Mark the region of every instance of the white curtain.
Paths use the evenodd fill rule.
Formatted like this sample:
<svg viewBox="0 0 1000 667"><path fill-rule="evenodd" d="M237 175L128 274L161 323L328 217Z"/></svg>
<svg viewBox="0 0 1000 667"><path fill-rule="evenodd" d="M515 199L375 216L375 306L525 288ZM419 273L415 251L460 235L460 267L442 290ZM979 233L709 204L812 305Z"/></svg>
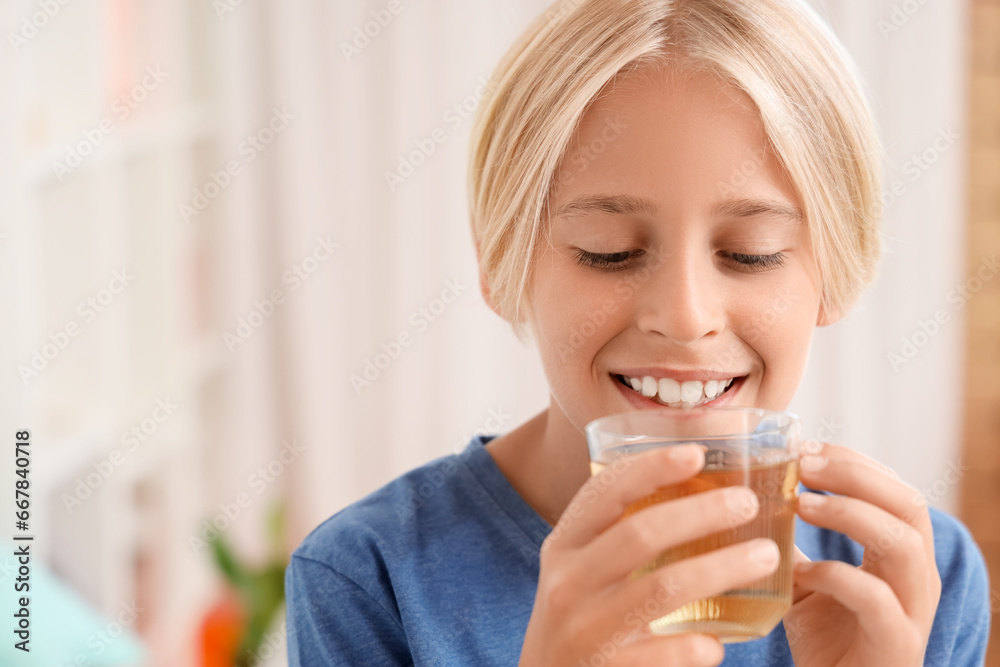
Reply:
<svg viewBox="0 0 1000 667"><path fill-rule="evenodd" d="M236 71L231 103L235 117L262 116L274 105L287 107L296 119L275 144L276 165L262 183L243 182L246 210L231 219L226 245L231 258L231 321L271 284L258 273L262 262L276 277L302 260L319 237L329 237L339 248L284 303L276 317L233 353L228 381L263 391L240 393L231 404L223 428L238 432L220 461L245 453L248 438L258 442L258 459L283 438L298 438L305 450L288 474L295 542L333 512L416 465L463 448L473 431L498 427L507 431L547 405L544 378L531 350L522 345L480 299L464 189L467 139L482 82L531 13L497 3L402 3L402 11L392 15L380 3L311 3L245 7L226 18L225 30L232 31L229 60ZM400 170L400 155L407 159L423 146L413 171ZM246 55L264 48L273 56L259 63ZM366 30L376 35L354 45L356 28ZM403 173L403 182L389 185L385 172ZM342 43L358 50L345 55Z"/></svg>

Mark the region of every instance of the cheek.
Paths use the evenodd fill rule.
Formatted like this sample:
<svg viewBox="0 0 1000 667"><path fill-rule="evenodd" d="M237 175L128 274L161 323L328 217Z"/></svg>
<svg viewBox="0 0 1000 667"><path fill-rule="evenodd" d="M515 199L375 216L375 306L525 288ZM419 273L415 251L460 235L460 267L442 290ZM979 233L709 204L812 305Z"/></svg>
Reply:
<svg viewBox="0 0 1000 667"><path fill-rule="evenodd" d="M814 293L783 286L756 303L754 308L744 313L740 336L760 357L764 364L763 389L767 395L773 394L774 401L788 403L795 393L804 371L818 310L818 302Z"/></svg>
<svg viewBox="0 0 1000 667"><path fill-rule="evenodd" d="M533 293L534 302L537 306L536 315L536 337L544 366L562 374L575 362L583 363L585 372L596 353L625 326L631 316L633 289L626 278L608 280L606 276L594 279L584 275L576 275L571 279L559 280L554 276L540 272L538 284L542 286Z"/></svg>

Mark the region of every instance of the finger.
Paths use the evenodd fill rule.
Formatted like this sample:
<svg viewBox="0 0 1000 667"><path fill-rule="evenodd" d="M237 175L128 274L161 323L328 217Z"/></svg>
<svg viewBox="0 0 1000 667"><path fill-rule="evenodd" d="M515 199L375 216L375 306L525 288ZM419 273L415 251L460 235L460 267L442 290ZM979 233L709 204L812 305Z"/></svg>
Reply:
<svg viewBox="0 0 1000 667"><path fill-rule="evenodd" d="M691 602L720 594L731 589L757 580L773 572L778 566L780 554L775 541L765 538L759 538L714 550L661 567L635 580L624 580L601 595L605 600L598 606L608 618L616 619L619 625L626 627L633 626L638 622L636 610L642 610L642 618L647 622L665 615Z"/></svg>
<svg viewBox="0 0 1000 667"><path fill-rule="evenodd" d="M798 602L812 593L806 589L802 589L793 581L793 593L792 591L793 604ZM793 565L797 565L799 563L808 563L813 562L795 545L792 556Z"/></svg>
<svg viewBox="0 0 1000 667"><path fill-rule="evenodd" d="M594 587L602 587L620 579L636 568L652 560L665 550L745 523L757 515L759 503L755 493L746 486L735 486L701 492L650 506L612 525L581 550L579 557L587 562L585 568Z"/></svg>
<svg viewBox="0 0 1000 667"><path fill-rule="evenodd" d="M614 657L609 659L608 665L616 667L661 667L665 665L683 665L693 667L714 667L720 664L725 656L724 648L717 638L709 635L697 634L682 634L673 636L654 636L627 645L616 651ZM583 664L599 664L600 661L592 660Z"/></svg>
<svg viewBox="0 0 1000 667"><path fill-rule="evenodd" d="M802 457L811 455L845 459L859 462L881 471L894 478L899 479L898 473L891 468L855 450L843 446L817 441L809 441L809 445L800 445L799 450Z"/></svg>
<svg viewBox="0 0 1000 667"><path fill-rule="evenodd" d="M704 453L701 447L694 445L681 445L618 457L598 474L590 478L575 495L543 544L543 549L557 549L577 548L588 543L621 517L629 505L655 493L659 487L679 483L695 475L704 465Z"/></svg>
<svg viewBox="0 0 1000 667"><path fill-rule="evenodd" d="M921 493L898 478L890 476L882 470L870 465L857 465L864 462L855 452L849 455L844 452L825 449L829 455L802 457L799 466L801 480L807 487L824 490L865 501L898 517L915 528L923 539L923 549L930 559L934 559L933 531L925 499Z"/></svg>
<svg viewBox="0 0 1000 667"><path fill-rule="evenodd" d="M842 496L830 496L813 493L802 493L799 498L799 515L810 524L843 533L864 547L864 567L876 573L888 583L909 615L922 617L933 604L931 583L934 570L923 549L923 539L915 528L882 509L859 499Z"/></svg>
<svg viewBox="0 0 1000 667"><path fill-rule="evenodd" d="M883 580L868 572L839 561L820 561L806 564L798 564L794 570L794 579L800 587L832 597L855 615L857 619L856 625L864 640L885 655L891 655L895 661L891 664L910 664L905 658L905 653L912 650L912 644L921 645L919 634L906 615L892 588Z"/></svg>

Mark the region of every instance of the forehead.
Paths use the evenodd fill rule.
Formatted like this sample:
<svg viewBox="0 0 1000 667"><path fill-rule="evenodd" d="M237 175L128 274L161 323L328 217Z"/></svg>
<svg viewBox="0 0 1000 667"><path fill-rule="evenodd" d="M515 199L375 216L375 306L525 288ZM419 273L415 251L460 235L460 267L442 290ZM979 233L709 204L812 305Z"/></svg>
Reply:
<svg viewBox="0 0 1000 667"><path fill-rule="evenodd" d="M716 205L726 191L742 190L795 202L794 190L770 146L760 114L748 94L713 73L678 66L646 65L615 77L590 104L566 150L555 179L553 197L556 202L585 191L628 192L674 202L699 200L706 205Z"/></svg>

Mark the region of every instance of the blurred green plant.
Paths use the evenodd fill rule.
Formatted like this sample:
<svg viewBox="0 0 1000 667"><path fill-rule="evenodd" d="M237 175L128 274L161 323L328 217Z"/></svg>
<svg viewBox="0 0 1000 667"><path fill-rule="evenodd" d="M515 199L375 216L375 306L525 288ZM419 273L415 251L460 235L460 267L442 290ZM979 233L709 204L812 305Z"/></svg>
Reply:
<svg viewBox="0 0 1000 667"><path fill-rule="evenodd" d="M251 667L250 662L252 656L256 655L262 644L266 633L284 600L284 572L289 560L284 551L285 519L285 503L279 503L268 513L267 530L270 554L263 566L254 569L239 561L220 533L211 540L210 547L216 565L239 600L245 622L243 634L236 656L235 667Z"/></svg>

